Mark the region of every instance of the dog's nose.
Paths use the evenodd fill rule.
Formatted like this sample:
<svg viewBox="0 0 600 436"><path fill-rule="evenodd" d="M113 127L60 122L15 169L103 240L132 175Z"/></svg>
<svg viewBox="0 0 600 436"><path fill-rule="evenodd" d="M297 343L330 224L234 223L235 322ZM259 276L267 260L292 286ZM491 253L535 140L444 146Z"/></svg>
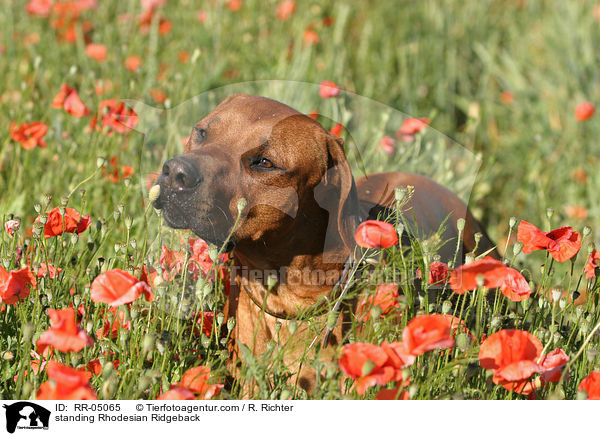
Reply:
<svg viewBox="0 0 600 436"><path fill-rule="evenodd" d="M201 176L195 165L191 162L183 157L176 157L164 163L162 170L162 175L168 185L175 189L189 189L194 187L201 182Z"/></svg>

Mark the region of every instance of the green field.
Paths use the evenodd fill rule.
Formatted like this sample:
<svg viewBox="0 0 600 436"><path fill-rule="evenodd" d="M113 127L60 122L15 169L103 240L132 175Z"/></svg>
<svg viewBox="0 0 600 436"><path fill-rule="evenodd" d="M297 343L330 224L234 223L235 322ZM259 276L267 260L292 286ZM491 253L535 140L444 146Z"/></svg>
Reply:
<svg viewBox="0 0 600 436"><path fill-rule="evenodd" d="M541 382L539 370L531 378L537 399L586 398L579 382L600 368L598 291L597 278L587 278L584 269L600 227L599 114L582 122L575 109L582 102L598 103L600 96L600 7L594 1L506 0L353 2L349 1L298 2L289 17L281 17L280 1L168 1L145 13L139 0L31 1L0 1L0 265L7 273L29 267L36 277L29 296L8 298L8 278L0 274L0 399L35 398L49 391L58 398L80 395L102 399L154 399L172 389L190 388L181 375L198 366L210 367L210 377L191 395L200 398L341 399L374 397L403 378L410 399L508 399L529 398L493 382L493 370L482 368L479 356L481 341L502 329L527 330L541 341L545 353L559 347L571 358L558 382ZM531 298L515 303L499 294L491 304L483 289L456 296L448 286L432 300L420 298L430 285L408 283L389 314L375 307L368 322L356 317L348 342L375 344L400 341L407 322L421 314L448 313L465 320L473 336L460 331L449 351L430 350L402 369L395 378L358 394L352 380L372 375L374 363L367 358L361 374L349 374L335 361L324 363L312 355L304 364L315 366L321 373L316 391L305 393L283 362L287 346L275 343L263 357L246 354L234 376L230 370L227 332L232 328L223 318L225 284L217 276L229 266L221 260L190 282L188 232L168 230L148 201L149 182L164 160L179 154L193 124L233 92L257 93L284 101L303 112L318 111L325 129L342 122L346 151L356 176L387 169L426 174L460 194L485 226L509 265L523 273L532 288ZM119 268L139 278L143 267L157 269L160 280L150 280L154 301L139 298L129 305L110 306L93 300L91 283L101 274ZM518 220L529 221L545 232L568 225L582 235L581 249L573 259L558 263L544 250L525 255L516 241ZM375 294L374 282L394 272L408 275L427 270L434 255L413 239L411 251L399 246L387 250L388 260L368 270L354 286L355 293ZM76 334L94 341L77 350L37 354L40 336L51 326L47 309L75 308ZM44 238L45 214L58 207L60 212L69 207L90 218L89 228ZM48 379L47 362L58 362L73 368L88 368L90 378L79 393L57 391L57 378ZM409 142L394 136L405 117L428 117L431 125ZM42 143L24 144L17 127L36 121L48 126ZM136 111L129 130L115 120L122 100ZM325 100L318 95L321 81L332 81L343 89L339 96ZM167 268L162 246L184 251L178 267ZM384 136L395 137L395 153L388 156L379 145ZM63 83L76 90L79 99L58 99ZM62 269L55 277L37 273L42 263ZM219 247L211 247L201 255L210 267ZM20 228L10 235L4 225L13 219ZM587 302L575 308L572 299L586 293ZM324 327L309 318L306 322L316 330Z"/></svg>

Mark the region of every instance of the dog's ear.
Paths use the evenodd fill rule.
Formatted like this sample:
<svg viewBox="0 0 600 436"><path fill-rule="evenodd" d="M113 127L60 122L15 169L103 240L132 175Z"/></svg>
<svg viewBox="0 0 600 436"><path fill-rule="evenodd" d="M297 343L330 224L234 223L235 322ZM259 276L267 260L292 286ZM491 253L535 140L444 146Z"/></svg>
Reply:
<svg viewBox="0 0 600 436"><path fill-rule="evenodd" d="M350 165L346 157L343 146L343 140L328 132L326 138L328 159L327 170L323 179L323 186L330 195L326 195L329 204L325 205L330 214L330 224L328 231L333 230L331 224L334 224L342 240L348 249L353 252L355 244L354 235L358 224L359 204L357 191L352 174Z"/></svg>

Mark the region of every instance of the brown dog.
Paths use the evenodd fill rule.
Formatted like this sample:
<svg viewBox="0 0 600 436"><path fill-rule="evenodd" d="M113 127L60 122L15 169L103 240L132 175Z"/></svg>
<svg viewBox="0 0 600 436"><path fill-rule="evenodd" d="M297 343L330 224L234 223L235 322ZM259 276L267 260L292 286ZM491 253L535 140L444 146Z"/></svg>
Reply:
<svg viewBox="0 0 600 436"><path fill-rule="evenodd" d="M316 121L277 101L249 95L235 95L228 98L196 125L182 155L166 162L158 179L160 194L153 204L162 209L165 220L172 227L190 229L199 236L218 245L224 243L236 220L239 201L247 204L230 240L237 277L228 299L227 316L236 318L234 340L250 348L257 355L265 352L267 343L275 338L297 352L290 352L290 368L299 373L297 382L307 390L314 385L314 372L305 365L298 372L298 357L307 346L321 341L323 334L309 333L309 324L294 321L302 311L312 307L330 294L354 248L354 233L360 220L376 217L378 211L394 202L394 189L401 186L414 185L414 195L404 209L405 216L413 220L422 235L434 234L448 217L442 239L448 240L439 253L444 261L452 260L457 244L457 219L467 220L462 242L464 251L473 251L475 232L483 233L478 252L494 248L481 227L458 197L426 177L396 172L370 175L354 181L340 139L328 132ZM338 322L329 339L332 344L339 343L343 336L343 322ZM298 327L292 337L287 328L291 321Z"/></svg>

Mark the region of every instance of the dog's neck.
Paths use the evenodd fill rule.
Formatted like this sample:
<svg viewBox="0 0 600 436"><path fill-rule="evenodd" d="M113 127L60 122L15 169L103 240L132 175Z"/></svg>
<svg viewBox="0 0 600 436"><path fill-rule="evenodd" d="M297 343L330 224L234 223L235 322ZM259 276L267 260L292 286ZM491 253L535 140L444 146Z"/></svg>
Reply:
<svg viewBox="0 0 600 436"><path fill-rule="evenodd" d="M331 226L327 214L314 214L311 219L299 219L287 233L278 235L267 235L256 241L239 241L232 254L235 262L233 274L242 292L248 292L253 301L268 313L285 318L292 318L302 311L315 305L319 299L329 295L332 289L341 277L345 262L350 254L335 226Z"/></svg>

